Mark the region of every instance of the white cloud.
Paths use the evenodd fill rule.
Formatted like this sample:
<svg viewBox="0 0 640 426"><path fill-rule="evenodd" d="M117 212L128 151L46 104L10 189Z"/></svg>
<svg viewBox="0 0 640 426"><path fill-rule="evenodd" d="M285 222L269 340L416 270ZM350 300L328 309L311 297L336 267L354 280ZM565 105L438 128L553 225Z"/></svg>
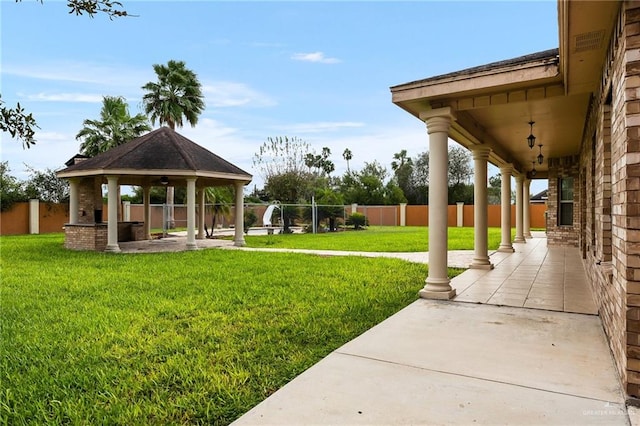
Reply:
<svg viewBox="0 0 640 426"><path fill-rule="evenodd" d="M46 93L42 92L35 94L25 94L19 93L18 95L32 101L55 102L73 102L96 103L102 102L103 96L98 94L82 93Z"/></svg>
<svg viewBox="0 0 640 426"><path fill-rule="evenodd" d="M274 129L284 131L290 133L311 133L332 132L341 130L347 128L359 128L364 127L364 123L358 122L317 122L315 123L300 123L283 126L275 126Z"/></svg>
<svg viewBox="0 0 640 426"><path fill-rule="evenodd" d="M319 63L332 64L342 62L338 58L326 57L323 52L313 52L311 53L296 53L292 55L291 59L301 61Z"/></svg>
<svg viewBox="0 0 640 426"><path fill-rule="evenodd" d="M2 74L39 80L81 83L112 87L125 86L133 86L138 88L147 81L153 80L154 75L151 67L147 70L142 70L123 65L117 65L105 66L86 62L60 60L47 63L33 64L7 65L2 67Z"/></svg>
<svg viewBox="0 0 640 426"><path fill-rule="evenodd" d="M206 100L207 106L218 107L234 107L241 106L264 107L277 105L276 101L267 95L251 88L245 84L241 83L224 81L221 81L203 85L203 92L206 96Z"/></svg>

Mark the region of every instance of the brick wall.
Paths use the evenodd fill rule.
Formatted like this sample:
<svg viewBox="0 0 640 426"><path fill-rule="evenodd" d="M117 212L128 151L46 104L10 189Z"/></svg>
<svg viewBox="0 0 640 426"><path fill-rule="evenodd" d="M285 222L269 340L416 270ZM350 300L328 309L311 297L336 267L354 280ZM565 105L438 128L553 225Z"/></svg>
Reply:
<svg viewBox="0 0 640 426"><path fill-rule="evenodd" d="M106 249L107 241L107 223L103 224L87 224L71 225L67 224L65 227L65 248L75 250L86 250L103 251Z"/></svg>
<svg viewBox="0 0 640 426"><path fill-rule="evenodd" d="M620 74L620 78L613 90L611 151L612 181L612 246L613 285L626 296L626 376L626 389L628 394L636 397L640 396L640 57L640 2L625 2L624 9L623 34L615 60L616 73Z"/></svg>
<svg viewBox="0 0 640 426"><path fill-rule="evenodd" d="M575 156L570 157L556 158L549 158L548 198L547 202L548 212L546 226L548 242L549 245L565 245L578 247L580 235L580 224L581 212L580 208L581 198L579 166L580 167L579 157ZM568 225L562 226L558 225L559 199L559 179L573 177L573 192L574 196L573 205L573 225Z"/></svg>

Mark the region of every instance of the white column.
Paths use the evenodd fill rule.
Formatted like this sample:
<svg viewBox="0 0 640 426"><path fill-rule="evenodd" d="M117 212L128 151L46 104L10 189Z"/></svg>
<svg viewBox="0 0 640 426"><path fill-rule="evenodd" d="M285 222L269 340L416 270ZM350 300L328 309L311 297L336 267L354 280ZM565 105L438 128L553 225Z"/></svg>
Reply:
<svg viewBox="0 0 640 426"><path fill-rule="evenodd" d="M143 189L144 221L144 225L145 239L150 240L151 238L151 217L150 194L150 186L146 185L142 187Z"/></svg>
<svg viewBox="0 0 640 426"><path fill-rule="evenodd" d="M429 269L424 288L419 293L420 297L435 299L452 299L457 292L451 288L447 268L448 254L447 250L448 236L447 222L448 192L447 178L448 170L448 133L453 117L451 108L442 108L420 113L420 119L426 122L429 139L429 168L430 176L429 199Z"/></svg>
<svg viewBox="0 0 640 426"><path fill-rule="evenodd" d="M514 252L511 240L511 176L513 169L513 167L510 163L500 167L501 175L501 243L498 249L499 252Z"/></svg>
<svg viewBox="0 0 640 426"><path fill-rule="evenodd" d="M122 202L123 214L123 221L126 222L130 222L131 220L131 205L130 201L124 201Z"/></svg>
<svg viewBox="0 0 640 426"><path fill-rule="evenodd" d="M234 246L245 246L244 231L244 196L243 192L244 184L241 182L235 182L235 218L235 225Z"/></svg>
<svg viewBox="0 0 640 426"><path fill-rule="evenodd" d="M530 227L530 189L531 179L524 179L523 192L523 224L524 230L523 228L524 238L532 238Z"/></svg>
<svg viewBox="0 0 640 426"><path fill-rule="evenodd" d="M78 223L79 217L79 183L77 179L69 179L69 194L70 198L69 217L69 223L73 225Z"/></svg>
<svg viewBox="0 0 640 426"><path fill-rule="evenodd" d="M472 149L474 161L474 256L470 268L479 269L493 269L488 253L488 205L487 182L487 163L491 149L484 146L477 146Z"/></svg>
<svg viewBox="0 0 640 426"><path fill-rule="evenodd" d="M516 235L513 243L526 243L523 233L523 184L524 178L522 174L520 174L515 177L516 181Z"/></svg>
<svg viewBox="0 0 640 426"><path fill-rule="evenodd" d="M104 252L119 252L120 250L118 243L118 212L119 208L118 185L118 176L107 176L108 184L108 217L107 234L108 232L107 245Z"/></svg>
<svg viewBox="0 0 640 426"><path fill-rule="evenodd" d="M400 203L400 226L406 226L406 211L407 203Z"/></svg>
<svg viewBox="0 0 640 426"><path fill-rule="evenodd" d="M204 239L205 237L204 231L205 223L205 188L200 188L198 191L198 230L197 239ZM212 231L213 233L213 228Z"/></svg>
<svg viewBox="0 0 640 426"><path fill-rule="evenodd" d="M39 199L29 199L29 234L39 234L39 219L40 215L39 208Z"/></svg>
<svg viewBox="0 0 640 426"><path fill-rule="evenodd" d="M195 238L196 212L196 178L187 178L187 241L186 246L187 250L193 250L197 249L197 246Z"/></svg>
<svg viewBox="0 0 640 426"><path fill-rule="evenodd" d="M456 226L459 227L463 227L464 223L464 202L456 202Z"/></svg>
<svg viewBox="0 0 640 426"><path fill-rule="evenodd" d="M352 205L351 203L351 212L352 214L357 212L357 205L358 207L357 203L353 203Z"/></svg>

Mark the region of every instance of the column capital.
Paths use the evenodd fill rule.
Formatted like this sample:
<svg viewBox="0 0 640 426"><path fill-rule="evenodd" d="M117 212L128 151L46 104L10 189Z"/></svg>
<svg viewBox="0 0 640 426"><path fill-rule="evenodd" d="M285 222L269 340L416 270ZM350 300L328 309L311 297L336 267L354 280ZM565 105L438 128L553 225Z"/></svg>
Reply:
<svg viewBox="0 0 640 426"><path fill-rule="evenodd" d="M505 164L500 166L499 168L502 174L512 174L514 167L512 163L507 163Z"/></svg>
<svg viewBox="0 0 640 426"><path fill-rule="evenodd" d="M451 107L440 108L432 110L424 111L419 114L419 118L426 123L428 133L430 134L436 132L444 132L448 133L452 121L456 119L455 114Z"/></svg>
<svg viewBox="0 0 640 426"><path fill-rule="evenodd" d="M485 145L475 145L469 148L472 151L474 160L488 160L490 154L492 150L491 148Z"/></svg>
<svg viewBox="0 0 640 426"><path fill-rule="evenodd" d="M524 181L524 175L520 174L518 174L514 176L514 177L517 183L522 184Z"/></svg>

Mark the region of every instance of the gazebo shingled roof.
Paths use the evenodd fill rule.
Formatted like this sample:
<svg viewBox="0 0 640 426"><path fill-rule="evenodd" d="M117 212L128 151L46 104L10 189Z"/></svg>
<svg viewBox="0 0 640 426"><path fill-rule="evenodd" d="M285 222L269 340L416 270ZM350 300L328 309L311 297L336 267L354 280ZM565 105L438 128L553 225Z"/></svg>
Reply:
<svg viewBox="0 0 640 426"><path fill-rule="evenodd" d="M183 184L186 177L196 177L207 185L231 183L237 181L250 182L253 176L234 165L171 129L167 127L163 127L93 157L79 162L60 171L58 175L64 178L115 174L121 177L120 184L140 185L152 176L158 177L165 176L172 180L172 184Z"/></svg>

